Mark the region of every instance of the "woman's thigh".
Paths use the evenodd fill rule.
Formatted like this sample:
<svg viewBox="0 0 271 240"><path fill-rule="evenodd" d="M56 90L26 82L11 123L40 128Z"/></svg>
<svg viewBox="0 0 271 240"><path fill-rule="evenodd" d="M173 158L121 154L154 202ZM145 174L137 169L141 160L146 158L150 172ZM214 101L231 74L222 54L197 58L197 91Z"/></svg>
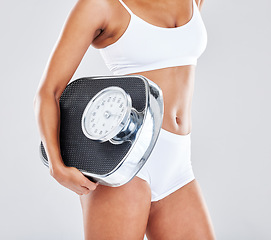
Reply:
<svg viewBox="0 0 271 240"><path fill-rule="evenodd" d="M101 185L98 185L96 189L87 195L80 196L80 200L82 208L85 237L85 240L128 240L143 240L148 220L151 201L151 194L149 186L147 182L135 176L131 181L124 185L119 187L109 187Z"/></svg>
<svg viewBox="0 0 271 240"><path fill-rule="evenodd" d="M156 202L152 202L151 206L149 219L146 232L147 234L148 240L215 240L214 233L207 209L198 184L196 180L193 181L164 198Z"/></svg>

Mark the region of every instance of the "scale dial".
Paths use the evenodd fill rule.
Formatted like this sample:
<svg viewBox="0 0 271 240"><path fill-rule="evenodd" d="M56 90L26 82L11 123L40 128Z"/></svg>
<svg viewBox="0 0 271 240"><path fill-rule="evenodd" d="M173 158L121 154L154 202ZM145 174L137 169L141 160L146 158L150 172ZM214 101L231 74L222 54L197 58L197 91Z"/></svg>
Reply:
<svg viewBox="0 0 271 240"><path fill-rule="evenodd" d="M102 142L109 140L118 134L121 130L127 123L129 120L132 107L132 103L130 95L123 90L121 87L112 86L104 89L97 93L90 101L86 107L83 114L82 119L82 129L84 133L88 138Z"/></svg>

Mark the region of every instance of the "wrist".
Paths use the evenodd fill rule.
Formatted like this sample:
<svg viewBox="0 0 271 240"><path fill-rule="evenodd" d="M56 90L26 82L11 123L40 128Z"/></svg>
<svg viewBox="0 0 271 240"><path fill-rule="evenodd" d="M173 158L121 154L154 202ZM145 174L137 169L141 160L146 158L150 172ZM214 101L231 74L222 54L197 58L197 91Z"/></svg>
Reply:
<svg viewBox="0 0 271 240"><path fill-rule="evenodd" d="M58 163L51 163L51 161L49 161L49 167L50 173L52 176L60 173L66 168L66 165L63 163L62 162Z"/></svg>

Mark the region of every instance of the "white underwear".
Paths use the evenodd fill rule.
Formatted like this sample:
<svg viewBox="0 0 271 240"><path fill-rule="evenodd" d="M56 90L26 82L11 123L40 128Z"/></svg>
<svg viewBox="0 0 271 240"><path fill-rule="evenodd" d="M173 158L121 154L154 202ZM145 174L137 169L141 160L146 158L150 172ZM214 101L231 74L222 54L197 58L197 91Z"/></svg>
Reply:
<svg viewBox="0 0 271 240"><path fill-rule="evenodd" d="M157 141L146 163L137 174L138 177L148 182L150 186L152 196L150 201L157 201L167 196L188 183L195 179L191 163L191 133L184 135L179 135L168 131L161 128Z"/></svg>

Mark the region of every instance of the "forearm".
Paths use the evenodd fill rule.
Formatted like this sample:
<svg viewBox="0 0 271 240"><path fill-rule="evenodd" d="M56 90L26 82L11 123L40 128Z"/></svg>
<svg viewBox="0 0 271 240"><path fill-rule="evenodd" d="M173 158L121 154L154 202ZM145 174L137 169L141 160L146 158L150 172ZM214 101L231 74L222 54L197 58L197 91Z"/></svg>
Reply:
<svg viewBox="0 0 271 240"><path fill-rule="evenodd" d="M53 93L43 91L38 93L35 97L34 102L34 107L35 115L38 126L39 133L46 152L48 158L49 166L50 170L56 169L64 165L61 155L60 148L60 142L59 138L60 128L60 113L59 102Z"/></svg>

